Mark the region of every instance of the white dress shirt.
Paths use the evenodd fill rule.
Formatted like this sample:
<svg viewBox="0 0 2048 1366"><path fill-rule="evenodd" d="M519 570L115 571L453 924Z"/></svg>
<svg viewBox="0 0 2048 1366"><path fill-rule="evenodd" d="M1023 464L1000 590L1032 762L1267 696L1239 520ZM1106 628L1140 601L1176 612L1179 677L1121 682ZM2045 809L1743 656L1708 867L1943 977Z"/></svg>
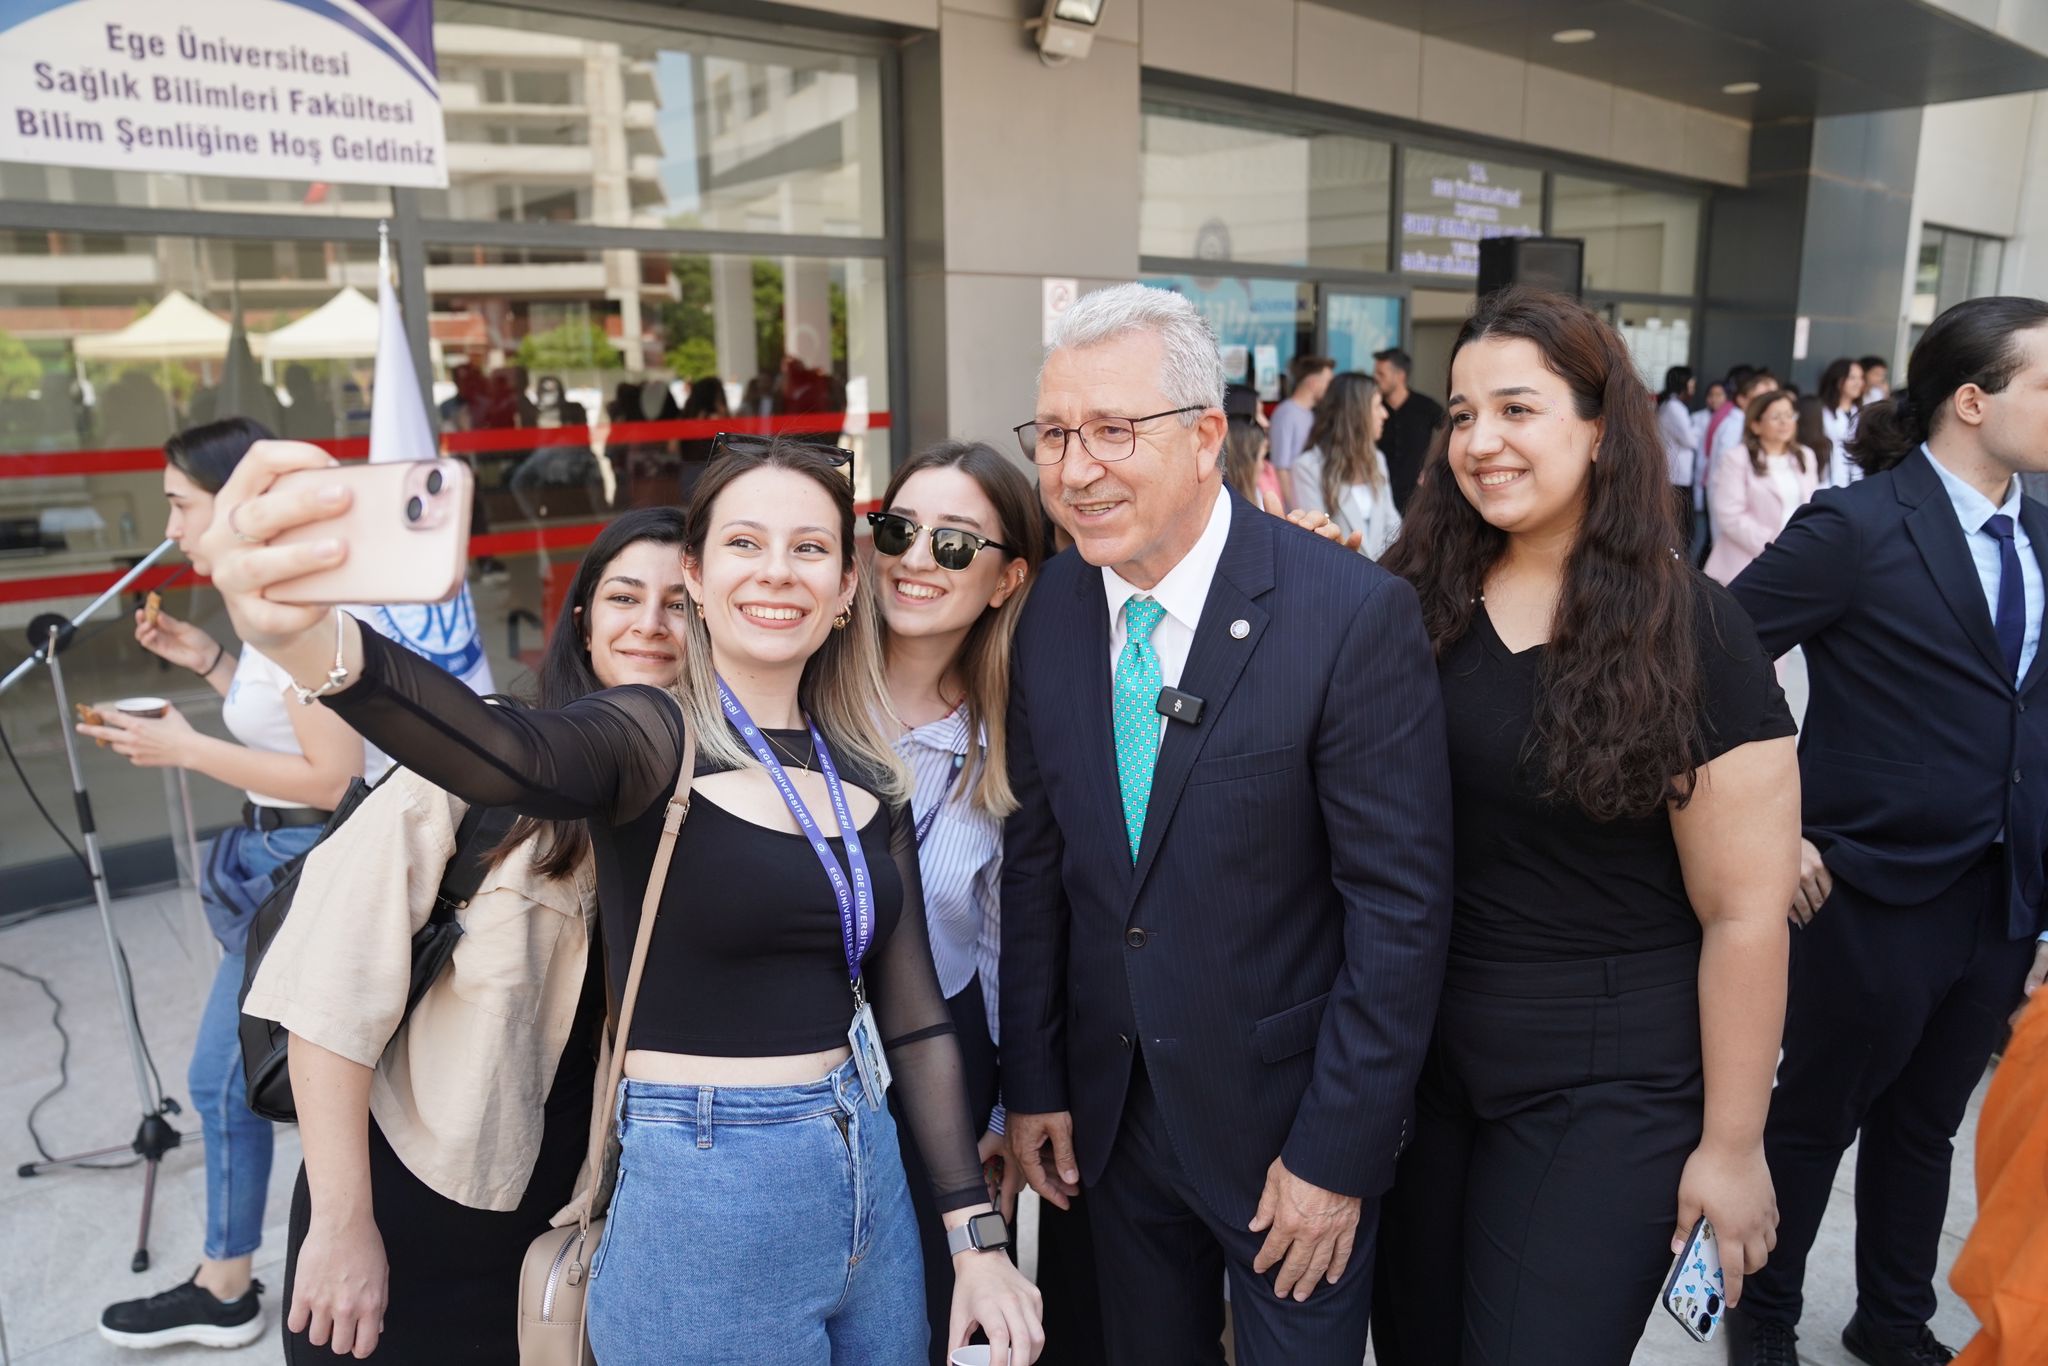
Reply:
<svg viewBox="0 0 2048 1366"><path fill-rule="evenodd" d="M1116 663L1128 636L1123 608L1131 598L1150 597L1166 609L1150 640L1159 658L1163 685L1178 688L1206 599L1228 537L1231 515L1231 497L1219 490L1203 534L1185 556L1149 591L1128 584L1111 566L1101 570L1108 605L1110 625L1109 662L1113 689ZM1167 721L1161 717L1162 732Z"/></svg>
<svg viewBox="0 0 2048 1366"><path fill-rule="evenodd" d="M2010 516L2015 526L2014 544L2022 577L2025 627L2017 683L2027 675L2040 645L2044 599L2044 583L2040 563L2032 551L2030 537L2020 519L2023 495L2017 477L2010 482L2003 502L1995 507L1983 494L1950 471L1924 444L1921 448L1936 471L1952 503L1966 539L1992 620L1996 620L2001 574L1999 539L1983 529L1985 521L1996 512Z"/></svg>

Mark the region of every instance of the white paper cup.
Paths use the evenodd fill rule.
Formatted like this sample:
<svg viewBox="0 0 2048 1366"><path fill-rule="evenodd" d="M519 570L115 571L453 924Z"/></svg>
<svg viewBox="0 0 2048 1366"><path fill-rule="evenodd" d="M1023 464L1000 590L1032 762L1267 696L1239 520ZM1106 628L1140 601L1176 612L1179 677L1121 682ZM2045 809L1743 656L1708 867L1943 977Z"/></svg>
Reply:
<svg viewBox="0 0 2048 1366"><path fill-rule="evenodd" d="M1006 1366L1009 1354L1006 1350L1005 1358L999 1359L992 1357L993 1349L987 1345L972 1345L952 1350L948 1358L949 1366Z"/></svg>
<svg viewBox="0 0 2048 1366"><path fill-rule="evenodd" d="M116 710L127 716L150 718L160 718L168 714L169 702L165 698L144 696L121 699L114 704Z"/></svg>

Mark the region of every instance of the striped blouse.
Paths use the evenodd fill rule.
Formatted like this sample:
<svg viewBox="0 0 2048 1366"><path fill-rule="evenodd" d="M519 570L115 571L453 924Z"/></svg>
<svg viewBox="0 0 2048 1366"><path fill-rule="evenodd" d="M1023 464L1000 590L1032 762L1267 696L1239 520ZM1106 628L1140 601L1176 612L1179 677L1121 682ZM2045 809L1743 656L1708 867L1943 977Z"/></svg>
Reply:
<svg viewBox="0 0 2048 1366"><path fill-rule="evenodd" d="M971 737L964 705L947 716L914 729L897 740L897 749L913 775L912 812L920 837L919 860L931 947L941 991L949 998L958 995L979 974L991 1040L999 1041L999 898L1002 849L1002 821L973 804L970 793L959 789L958 777L978 739ZM1003 1132L1003 1110L999 1103L989 1125L996 1133Z"/></svg>

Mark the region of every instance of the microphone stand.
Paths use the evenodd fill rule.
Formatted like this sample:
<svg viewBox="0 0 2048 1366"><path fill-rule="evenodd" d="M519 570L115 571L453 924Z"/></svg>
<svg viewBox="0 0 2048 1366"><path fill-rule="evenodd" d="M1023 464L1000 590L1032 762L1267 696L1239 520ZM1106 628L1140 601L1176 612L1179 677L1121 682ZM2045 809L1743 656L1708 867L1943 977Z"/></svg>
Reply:
<svg viewBox="0 0 2048 1366"><path fill-rule="evenodd" d="M51 680L91 882L125 1026L142 1118L130 1143L21 1165L16 1175L28 1179L59 1168L90 1168L100 1159L132 1151L144 1163L144 1183L138 1235L130 1270L140 1273L149 1267L148 1241L158 1169L164 1155L180 1145L183 1136L166 1117L179 1112L175 1100L155 1094L135 1002L133 983L113 922L111 901L93 813L81 767L60 657L84 622L128 587L176 544L167 539L69 621L56 612L38 615L27 629L32 654L0 681L1 694L40 664L47 668Z"/></svg>

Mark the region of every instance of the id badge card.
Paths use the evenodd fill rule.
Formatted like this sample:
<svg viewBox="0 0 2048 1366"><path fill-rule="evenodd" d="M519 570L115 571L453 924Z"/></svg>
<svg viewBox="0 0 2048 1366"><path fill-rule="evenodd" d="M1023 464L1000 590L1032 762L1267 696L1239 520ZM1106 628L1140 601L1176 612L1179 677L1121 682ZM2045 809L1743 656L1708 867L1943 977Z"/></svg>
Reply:
<svg viewBox="0 0 2048 1366"><path fill-rule="evenodd" d="M893 1078L881 1042L871 1005L863 1001L857 1009L847 1035L858 1075L871 1106L880 1109Z"/></svg>

